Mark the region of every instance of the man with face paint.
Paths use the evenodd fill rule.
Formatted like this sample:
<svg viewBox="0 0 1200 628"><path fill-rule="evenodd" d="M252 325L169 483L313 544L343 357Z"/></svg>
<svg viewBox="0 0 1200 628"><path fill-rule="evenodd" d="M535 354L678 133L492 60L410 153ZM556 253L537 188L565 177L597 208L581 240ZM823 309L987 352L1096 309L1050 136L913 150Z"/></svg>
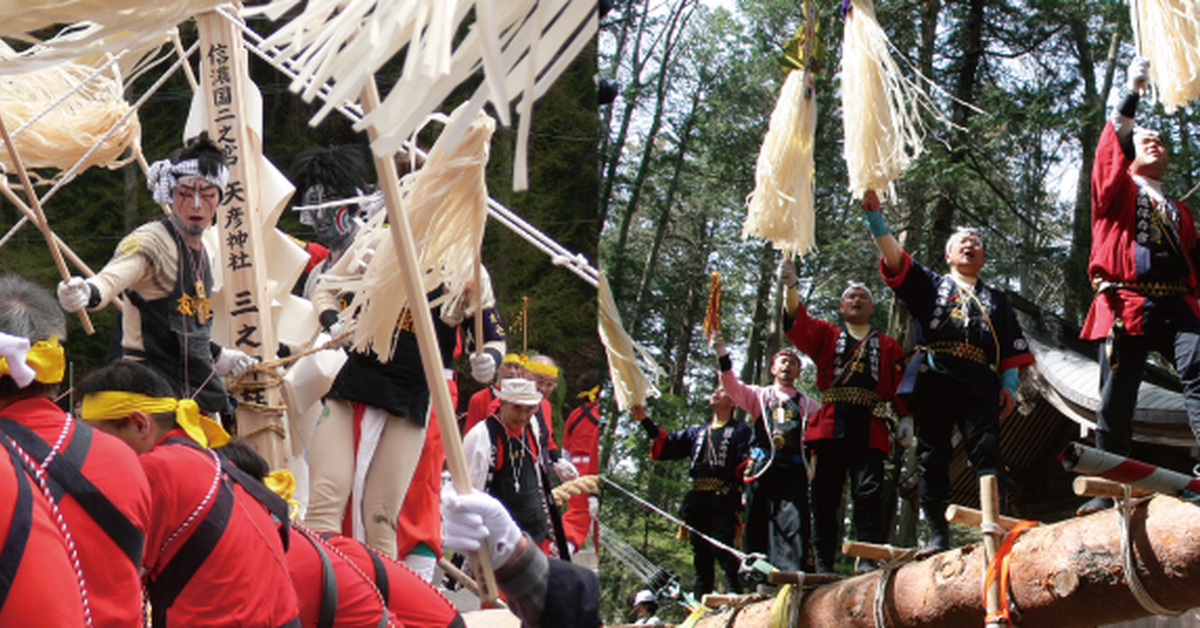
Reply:
<svg viewBox="0 0 1200 628"><path fill-rule="evenodd" d="M733 364L722 338L718 335L713 344L719 358L720 384L737 406L747 412L753 429L751 460L746 469L745 501L746 505L745 552L766 554L767 561L780 570L789 572L814 571L811 549L808 480L803 452L803 435L806 422L819 410L819 404L795 387L801 368L800 355L794 350L784 349L773 355L771 370L773 382L769 387L743 384L733 372Z"/></svg>
<svg viewBox="0 0 1200 628"><path fill-rule="evenodd" d="M254 359L238 349L224 348L211 342L213 275L210 256L201 237L214 220L228 181L228 170L223 152L203 133L151 166L146 177L155 202L170 208L169 215L140 226L121 241L111 261L93 278L74 277L58 285L58 300L66 312L101 308L117 297L129 304L122 311L121 348L123 357L142 361L172 385L178 398L192 398L207 413L230 413L232 409L221 377L236 377L254 363Z"/></svg>
<svg viewBox="0 0 1200 628"><path fill-rule="evenodd" d="M444 452L436 420L429 421L429 392L411 320L407 315L397 326L395 355L386 362L373 352L351 351L326 396L310 449L310 501L305 523L321 532L347 532L390 556L402 559L428 581L441 552L440 489ZM306 149L293 167L292 176L304 204L300 206L330 255L310 272L306 290L320 316L322 326L336 338L341 330L337 312L353 299L320 280L328 272L342 277L364 271L353 251L372 249L387 230L359 233L358 212L369 209L361 155L354 146ZM435 329L453 403L458 405L453 356L459 329L474 330L475 302L473 286L433 310ZM506 337L495 309L489 277L485 269L482 276L484 328L484 352L470 357L472 375L482 383L490 380L504 352ZM471 350L475 340L470 330L463 345ZM352 516L342 521L349 502Z"/></svg>
<svg viewBox="0 0 1200 628"><path fill-rule="evenodd" d="M336 263L353 240L359 228L360 199L366 196L366 172L361 149L352 145L313 147L300 153L293 164L290 177L296 187L300 201L294 209L300 212L300 223L313 227L321 247L306 247L311 257L303 295L310 298L320 276Z"/></svg>
<svg viewBox="0 0 1200 628"><path fill-rule="evenodd" d="M1129 457L1133 444L1132 421L1148 353L1155 350L1174 364L1183 388L1185 405L1193 432L1200 441L1200 307L1197 300L1197 230L1191 210L1181 201L1167 197L1161 184L1168 165L1168 153L1159 132L1134 125L1134 119L1141 92L1149 86L1149 62L1136 57L1127 69L1127 94L1103 130L1097 146L1091 179L1092 245L1088 269L1095 295L1080 336L1099 344L1100 394L1095 441L1098 448ZM1097 497L1087 502L1078 511L1080 515L1115 505L1112 499Z"/></svg>

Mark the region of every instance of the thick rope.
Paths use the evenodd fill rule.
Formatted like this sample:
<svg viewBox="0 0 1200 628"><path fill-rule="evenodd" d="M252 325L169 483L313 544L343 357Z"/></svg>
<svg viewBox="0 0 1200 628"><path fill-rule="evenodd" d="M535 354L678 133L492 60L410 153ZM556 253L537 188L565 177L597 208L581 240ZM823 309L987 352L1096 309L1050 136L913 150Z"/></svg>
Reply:
<svg viewBox="0 0 1200 628"><path fill-rule="evenodd" d="M586 475L567 482L563 483L551 490L553 499L557 504L561 505L569 500L573 496L581 494L594 494L599 492L599 476L595 475Z"/></svg>
<svg viewBox="0 0 1200 628"><path fill-rule="evenodd" d="M889 564L882 569L878 583L875 591L873 607L873 612L874 624L876 628L889 628L889 623L887 617L886 605L887 603L887 591L891 581L895 573L899 569L899 565L895 565Z"/></svg>
<svg viewBox="0 0 1200 628"><path fill-rule="evenodd" d="M1128 585L1135 598L1145 610L1155 615L1170 616L1178 616L1187 610L1171 610L1157 603L1146 590L1137 573L1137 566L1133 548L1131 519L1133 511L1139 505L1150 498L1131 499L1131 486L1123 485L1125 495L1121 500L1119 506L1119 521L1122 559L1122 563Z"/></svg>

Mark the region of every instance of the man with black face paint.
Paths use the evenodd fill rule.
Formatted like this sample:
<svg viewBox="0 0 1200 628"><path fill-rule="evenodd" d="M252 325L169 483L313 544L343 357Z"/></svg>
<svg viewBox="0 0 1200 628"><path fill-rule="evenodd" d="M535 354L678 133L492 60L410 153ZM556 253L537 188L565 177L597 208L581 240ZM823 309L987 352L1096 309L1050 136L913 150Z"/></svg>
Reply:
<svg viewBox="0 0 1200 628"><path fill-rule="evenodd" d="M211 342L213 278L210 253L203 243L203 231L212 224L229 178L223 152L203 133L151 166L146 177L155 201L171 209L167 216L140 226L121 241L111 261L93 278L74 277L58 285L59 304L68 312L102 308L115 298L123 298L131 307L125 307L122 314L121 349L123 357L142 361L172 385L178 398L192 398L207 413L228 413L232 411L221 377L236 377L255 361L241 350L222 347Z"/></svg>
<svg viewBox="0 0 1200 628"><path fill-rule="evenodd" d="M310 298L319 277L335 264L354 239L360 223L358 217L367 193L366 171L361 150L352 145L313 147L300 153L293 164L290 177L296 187L301 202L294 208L300 212L300 222L313 227L321 247L306 247L311 257L303 296Z"/></svg>

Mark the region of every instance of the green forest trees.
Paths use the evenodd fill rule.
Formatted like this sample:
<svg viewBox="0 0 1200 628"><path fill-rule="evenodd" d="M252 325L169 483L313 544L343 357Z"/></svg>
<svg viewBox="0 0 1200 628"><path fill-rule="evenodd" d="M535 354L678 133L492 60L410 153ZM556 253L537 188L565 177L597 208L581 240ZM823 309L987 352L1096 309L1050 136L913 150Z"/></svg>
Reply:
<svg viewBox="0 0 1200 628"><path fill-rule="evenodd" d="M779 343L775 270L780 255L767 243L740 238L746 196L754 188L754 163L784 74L774 61L801 17L796 1L767 0L725 2L623 0L601 25L600 73L622 84L622 96L601 114L601 257L628 330L670 375L658 384L663 396L649 407L659 424L672 429L705 419L704 397L715 378L716 360L700 331L711 270L721 272L723 332L746 381L762 378L763 360ZM893 54L909 76L919 78L936 107L926 113L925 153L897 184L897 200L884 207L887 219L908 250L933 267L941 267L942 243L955 225L982 227L988 243L987 282L1012 290L1072 323L1081 321L1092 295L1085 273L1090 244L1089 176L1094 145L1132 52L1127 5L1099 1L907 0L877 4L878 20L892 40ZM839 295L847 280L867 281L882 299L874 324L910 344L903 308L895 308L878 275L876 250L849 195L842 154L839 84L854 78L838 75L842 28L838 2L820 4L820 34L827 52L815 79L818 102L815 191L817 249L799 262L804 300L814 314L833 320ZM604 451L605 472L668 511L677 511L686 478L686 466L648 462L645 441L627 416L614 416ZM671 540L674 524L607 492L604 519L656 562L690 578L687 543ZM1165 118L1159 108L1142 121L1164 131L1174 160L1167 186L1181 197L1195 184L1197 164L1190 138L1197 132L1187 108ZM628 607L622 596L640 585L609 569L604 592L615 614Z"/></svg>

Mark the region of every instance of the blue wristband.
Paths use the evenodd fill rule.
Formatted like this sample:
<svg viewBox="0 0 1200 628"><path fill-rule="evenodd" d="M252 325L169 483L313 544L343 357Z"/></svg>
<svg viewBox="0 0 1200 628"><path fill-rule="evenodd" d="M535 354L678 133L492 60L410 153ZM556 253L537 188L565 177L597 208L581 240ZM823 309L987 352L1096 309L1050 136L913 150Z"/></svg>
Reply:
<svg viewBox="0 0 1200 628"><path fill-rule="evenodd" d="M1015 400L1016 394L1016 390L1019 384L1019 371L1015 368L1008 368L1001 375L1000 382L1003 387L1009 390Z"/></svg>
<svg viewBox="0 0 1200 628"><path fill-rule="evenodd" d="M876 238L882 237L891 233L890 229L886 223L881 212L877 210L875 211L865 211L864 216L870 233Z"/></svg>

